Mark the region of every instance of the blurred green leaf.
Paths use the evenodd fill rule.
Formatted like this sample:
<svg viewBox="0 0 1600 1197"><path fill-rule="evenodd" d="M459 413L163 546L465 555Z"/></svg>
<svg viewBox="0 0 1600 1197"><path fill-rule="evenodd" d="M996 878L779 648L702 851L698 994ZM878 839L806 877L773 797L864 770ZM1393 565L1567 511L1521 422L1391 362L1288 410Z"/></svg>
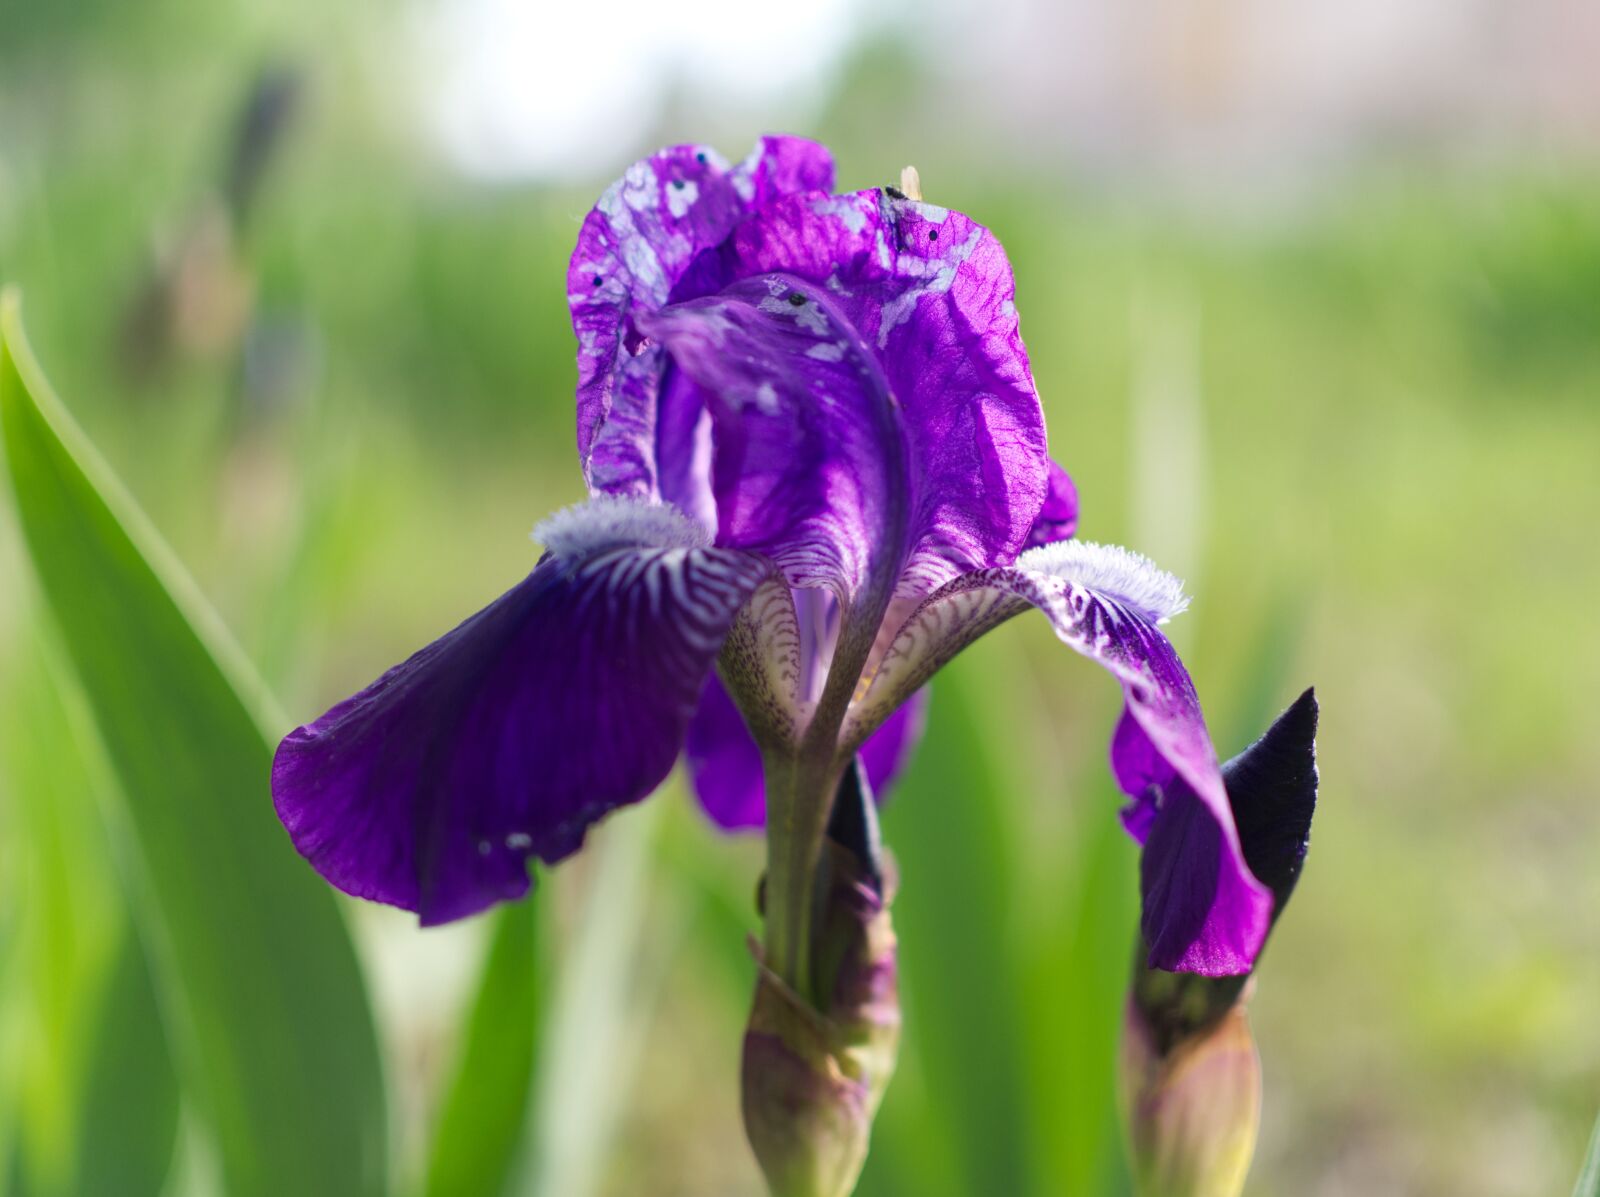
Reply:
<svg viewBox="0 0 1600 1197"><path fill-rule="evenodd" d="M27 1127L19 1165L25 1169L29 1191L78 1197L156 1197L171 1166L177 1133L178 1089L143 949L128 923L96 797L113 789L97 744L83 734L87 717L58 683L64 671L40 646L22 655L6 689L15 707L13 734L0 750L0 778L10 783L25 880L17 904L24 930L19 986L5 995L27 1026L17 1053L23 1069L19 1119Z"/></svg>
<svg viewBox="0 0 1600 1197"><path fill-rule="evenodd" d="M1116 1065L1126 988L1133 951L1132 930L1138 923L1137 847L1128 840L1117 813L1122 802L1099 761L1079 772L1078 792L1065 796L1074 804L1080 830L1075 844L1062 846L1070 859L1068 893L1057 918L1043 926L1029 975L1028 1023L1030 1102L1036 1137L1047 1154L1051 1192L1111 1195L1128 1191L1129 1184L1116 1110Z"/></svg>
<svg viewBox="0 0 1600 1197"><path fill-rule="evenodd" d="M537 906L531 898L499 910L479 986L464 1034L462 1057L439 1119L425 1189L427 1197L496 1197L507 1190L524 1127L538 1048L540 1003Z"/></svg>
<svg viewBox="0 0 1600 1197"><path fill-rule="evenodd" d="M288 1193L340 1197L382 1193L385 1167L384 1091L364 984L333 894L295 857L271 807L267 783L272 749L246 699L248 671L199 594L45 383L22 338L17 297L0 296L0 430L26 544L123 794L122 810L136 846L133 882L188 1090L214 1134L227 1190L234 1197Z"/></svg>
<svg viewBox="0 0 1600 1197"><path fill-rule="evenodd" d="M902 886L893 911L898 936L906 1050L932 1096L926 1119L899 1139L903 1123L889 1110L903 1095L891 1086L882 1129L859 1188L862 1195L899 1193L899 1179L923 1157L915 1191L926 1196L1039 1192L1031 1177L1023 1052L1017 1008L1016 955L1006 936L1015 914L1006 880L1016 874L1006 806L995 792L991 707L981 701L989 680L971 653L942 670L931 702L927 735L884 819L885 837L899 864ZM949 1154L948 1167L932 1162L931 1140L938 1140Z"/></svg>
<svg viewBox="0 0 1600 1197"><path fill-rule="evenodd" d="M79 1132L74 1197L158 1197L171 1166L178 1128L179 1092L145 954L135 935L126 933L102 999L100 1025L93 1041Z"/></svg>
<svg viewBox="0 0 1600 1197"><path fill-rule="evenodd" d="M1575 1187L1573 1197L1600 1197L1600 1120L1597 1120L1590 1142L1583 1168Z"/></svg>

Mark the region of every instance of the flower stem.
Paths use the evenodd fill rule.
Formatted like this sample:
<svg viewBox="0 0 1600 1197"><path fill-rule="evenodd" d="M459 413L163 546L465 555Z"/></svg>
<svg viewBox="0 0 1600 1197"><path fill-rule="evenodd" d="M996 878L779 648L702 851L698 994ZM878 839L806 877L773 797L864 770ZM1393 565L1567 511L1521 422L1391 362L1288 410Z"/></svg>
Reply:
<svg viewBox="0 0 1600 1197"><path fill-rule="evenodd" d="M766 964L796 992L815 1004L818 996L812 990L810 947L813 910L818 900L815 881L828 820L845 761L839 760L839 735L858 678L869 651L876 621L845 619L826 681L811 721L797 747L789 752L769 753L764 763L768 808L766 912Z"/></svg>
<svg viewBox="0 0 1600 1197"><path fill-rule="evenodd" d="M796 992L812 1001L810 945L816 871L837 778L831 752L820 761L805 752L766 763L769 815L766 899L766 964Z"/></svg>

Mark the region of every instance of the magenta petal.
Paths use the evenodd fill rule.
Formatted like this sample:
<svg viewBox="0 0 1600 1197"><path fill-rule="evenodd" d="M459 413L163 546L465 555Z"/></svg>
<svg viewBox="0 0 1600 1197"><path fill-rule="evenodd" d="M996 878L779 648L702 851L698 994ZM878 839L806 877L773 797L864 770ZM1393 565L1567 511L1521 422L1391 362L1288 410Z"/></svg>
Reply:
<svg viewBox="0 0 1600 1197"><path fill-rule="evenodd" d="M601 198L582 225L568 271L568 296L578 347L578 449L591 492L652 498L659 495L656 458L657 395L663 364L659 353L639 346L633 316L665 305L675 283L699 252L719 244L741 217L780 194L831 187L833 172L829 151L816 143L792 137L766 137L744 161L731 167L711 148L691 145L671 147L633 165Z"/></svg>
<svg viewBox="0 0 1600 1197"><path fill-rule="evenodd" d="M664 346L679 369L699 386L711 415L715 445L713 480L718 544L760 552L781 569L792 588L828 588L847 606L874 592L886 600L904 553L907 471L903 431L887 384L873 356L825 289L778 274L736 282L719 294L674 304L640 320L641 329Z"/></svg>
<svg viewBox="0 0 1600 1197"><path fill-rule="evenodd" d="M418 912L424 925L450 921L527 892L529 856L554 863L579 848L588 827L611 810L649 795L671 769L708 673L735 613L771 567L748 554L695 546L687 521L662 509L605 501L563 516L545 537L551 551L522 583L362 691L283 739L274 760L272 786L276 808L298 850L334 885L349 893ZM635 534L643 523L670 534L642 546Z"/></svg>
<svg viewBox="0 0 1600 1197"><path fill-rule="evenodd" d="M1047 497L1048 468L1043 417L1019 330L1010 263L994 235L961 213L868 191L837 197L803 194L777 198L737 226L723 247L702 256L678 284L675 300L722 291L735 279L780 272L822 287L877 360L900 409L913 464L914 491L909 555L900 594L917 598L963 571L1010 563L1026 542Z"/></svg>
<svg viewBox="0 0 1600 1197"><path fill-rule="evenodd" d="M1032 548L1071 538L1075 533L1078 520L1078 495L1075 485L1066 470L1053 460L1049 460L1048 492L1028 536L1027 547Z"/></svg>
<svg viewBox="0 0 1600 1197"><path fill-rule="evenodd" d="M1120 682L1127 707L1113 741L1112 768L1120 786L1137 803L1125 817L1130 831L1144 840L1144 928L1153 967L1212 975L1248 973L1266 935L1273 896L1249 870L1194 687L1175 651L1157 627L1186 603L1177 581L1127 551L1067 540L1025 553L1012 568L977 571L946 585L919 605L896 636L860 709L859 726L864 727L973 639L1031 605L1045 613L1062 642L1105 667Z"/></svg>
<svg viewBox="0 0 1600 1197"><path fill-rule="evenodd" d="M689 728L684 752L691 783L708 817L723 830L759 829L765 826L765 796L760 752L719 678L713 673L706 683L699 708ZM877 802L884 802L920 740L925 726L928 701L926 688L897 710L863 745L859 754Z"/></svg>

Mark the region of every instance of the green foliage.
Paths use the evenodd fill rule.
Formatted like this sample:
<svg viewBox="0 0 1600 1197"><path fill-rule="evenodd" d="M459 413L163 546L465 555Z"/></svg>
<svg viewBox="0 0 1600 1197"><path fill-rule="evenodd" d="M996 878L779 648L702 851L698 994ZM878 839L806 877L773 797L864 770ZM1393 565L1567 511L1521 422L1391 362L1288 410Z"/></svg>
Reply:
<svg viewBox="0 0 1600 1197"><path fill-rule="evenodd" d="M270 748L255 713L241 696L239 662L213 647L225 643L214 620L48 388L27 352L14 293L0 302L0 429L24 540L118 783L117 821L126 823L135 850L130 889L148 941L186 1085L213 1134L230 1197L290 1193L350 1197L384 1191L384 1092L362 978L333 894L291 853L273 813L267 786Z"/></svg>
<svg viewBox="0 0 1600 1197"><path fill-rule="evenodd" d="M537 907L531 899L502 908L494 917L494 929L474 1002L463 1032L460 1060L438 1121L425 1187L426 1197L501 1197L514 1171L528 1109L537 1058L541 999Z"/></svg>
<svg viewBox="0 0 1600 1197"><path fill-rule="evenodd" d="M1597 1120L1590 1142L1582 1170L1573 1193L1573 1197L1600 1197L1600 1120Z"/></svg>

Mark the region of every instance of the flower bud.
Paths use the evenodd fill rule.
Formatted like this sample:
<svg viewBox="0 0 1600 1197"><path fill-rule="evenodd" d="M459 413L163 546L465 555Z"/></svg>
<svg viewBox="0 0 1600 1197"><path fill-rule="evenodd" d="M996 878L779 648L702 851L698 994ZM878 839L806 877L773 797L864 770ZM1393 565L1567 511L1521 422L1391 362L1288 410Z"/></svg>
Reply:
<svg viewBox="0 0 1600 1197"><path fill-rule="evenodd" d="M858 764L848 769L836 799L816 883L817 903L809 957L816 1000L798 993L762 963L743 1050L742 1091L745 1130L774 1197L849 1197L866 1159L872 1120L894 1068L900 1030L895 939L888 911L893 885L878 847L875 808Z"/></svg>
<svg viewBox="0 0 1600 1197"><path fill-rule="evenodd" d="M1136 1193L1144 1197L1235 1197L1242 1191L1254 1150L1261 1106L1261 1072L1245 1006L1241 1001L1204 1032L1185 1038L1165 1051L1133 1000L1127 1006L1121 1055L1122 1109L1128 1133Z"/></svg>
<svg viewBox="0 0 1600 1197"><path fill-rule="evenodd" d="M1120 1096L1137 1193L1144 1197L1235 1197L1242 1190L1254 1150L1261 1105L1261 1072L1245 1006L1254 982L1250 976L1211 977L1168 972L1147 966L1148 948L1140 938L1126 1012L1120 1064ZM1306 691L1252 747L1223 766L1222 773L1246 862L1255 876L1273 893L1273 922L1285 906L1303 867L1317 795L1315 740L1318 710L1313 691Z"/></svg>

